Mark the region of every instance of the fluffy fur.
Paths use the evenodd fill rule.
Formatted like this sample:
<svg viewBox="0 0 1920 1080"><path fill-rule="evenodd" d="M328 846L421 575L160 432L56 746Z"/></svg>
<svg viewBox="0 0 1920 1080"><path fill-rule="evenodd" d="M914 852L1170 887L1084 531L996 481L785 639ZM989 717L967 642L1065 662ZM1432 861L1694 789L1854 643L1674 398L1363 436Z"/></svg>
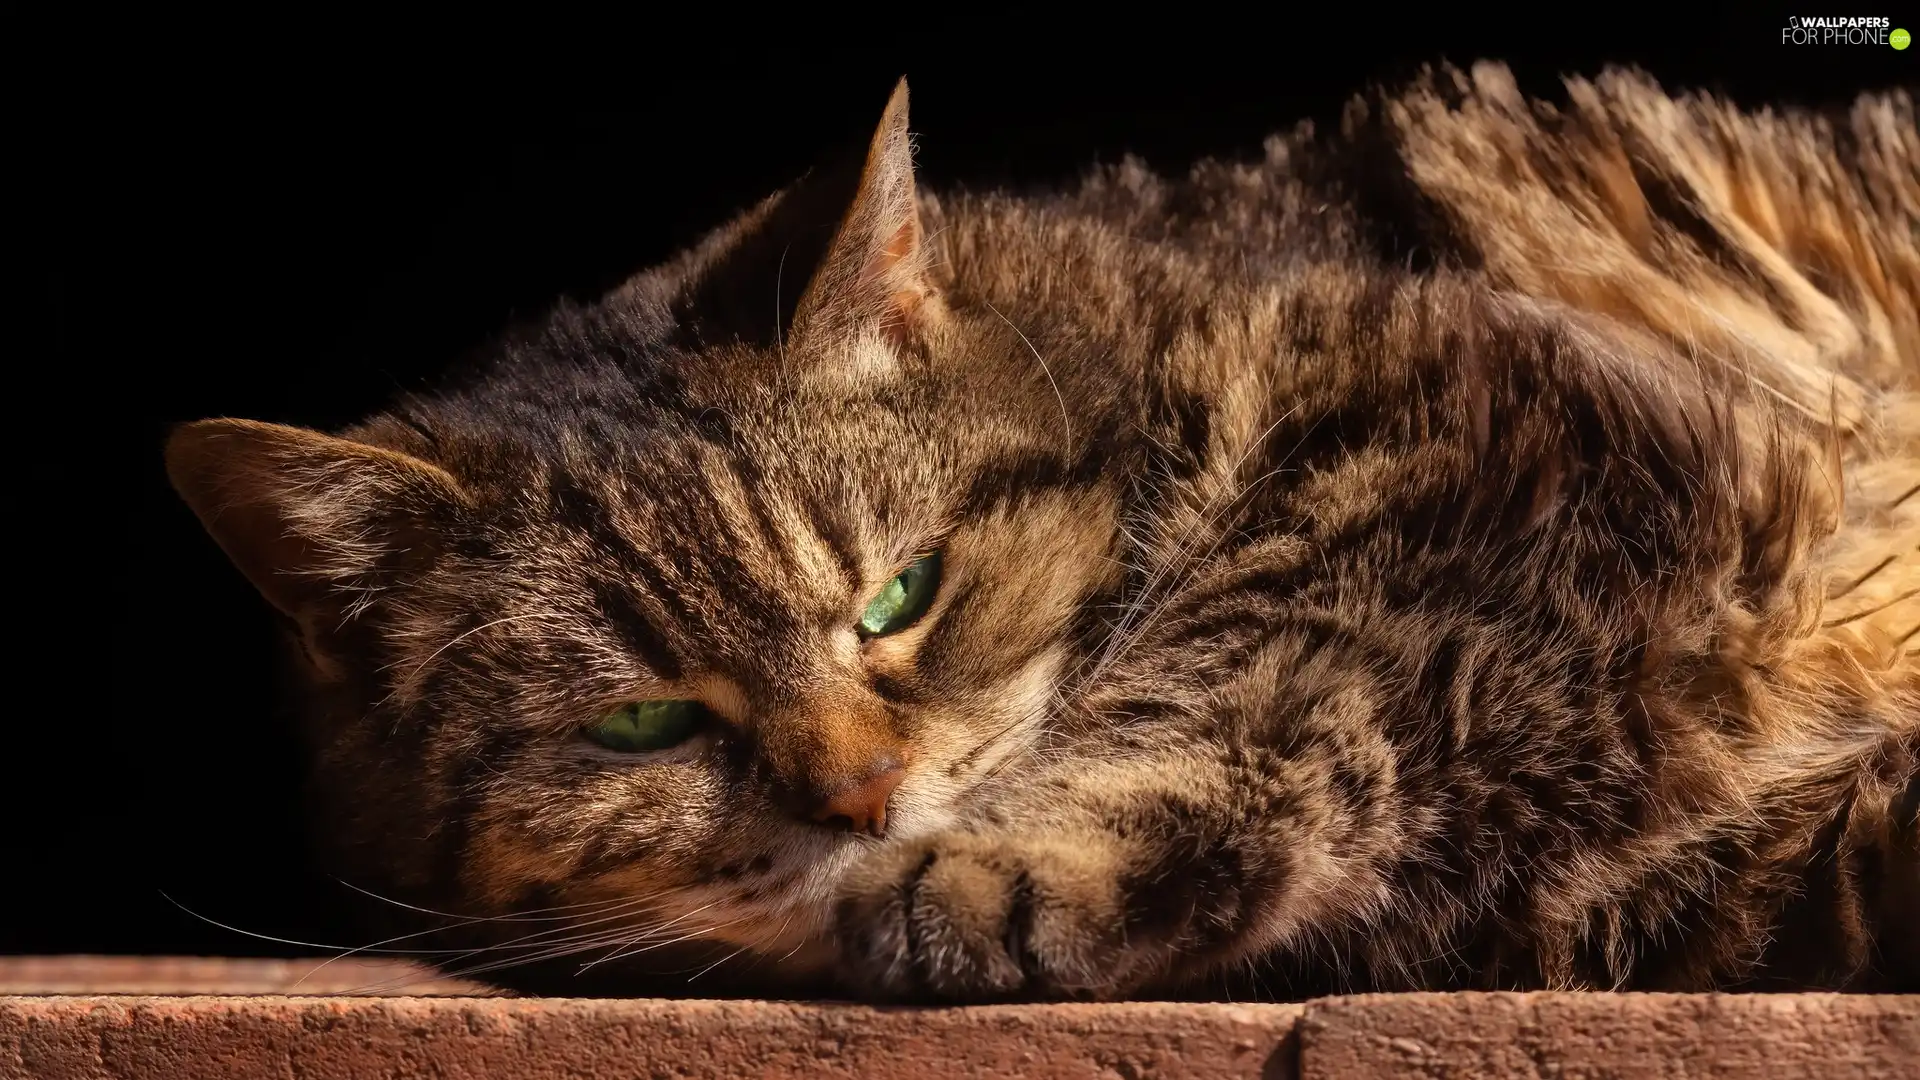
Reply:
<svg viewBox="0 0 1920 1080"><path fill-rule="evenodd" d="M1912 988L1920 974L1920 780L1920 141L1907 95L1864 97L1845 118L1739 110L1619 71L1569 83L1565 108L1523 100L1502 67L1483 66L1356 101L1338 134L1275 137L1259 163L1206 162L1178 181L1123 163L1055 197L915 192L901 87L861 169L811 176L587 309L563 309L478 371L336 435L227 419L184 426L167 447L175 486L292 628L316 767L316 823L341 873L458 970L547 991L803 993L960 1001L1446 988ZM695 697L714 718L691 742L648 755L613 754L581 732L623 700ZM918 553L939 547L947 570L929 614L897 636L854 635L865 601ZM807 810L890 759L907 762L882 839L820 825Z"/></svg>

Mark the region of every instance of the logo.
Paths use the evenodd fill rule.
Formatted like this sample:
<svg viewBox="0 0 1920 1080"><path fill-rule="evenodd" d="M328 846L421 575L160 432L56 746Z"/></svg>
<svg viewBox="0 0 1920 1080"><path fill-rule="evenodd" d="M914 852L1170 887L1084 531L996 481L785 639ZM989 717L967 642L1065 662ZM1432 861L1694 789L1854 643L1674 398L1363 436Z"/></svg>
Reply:
<svg viewBox="0 0 1920 1080"><path fill-rule="evenodd" d="M1891 45L1897 50L1905 49L1910 42L1910 36L1906 31L1891 28L1890 18L1882 17L1816 17L1790 16L1781 36L1782 45Z"/></svg>

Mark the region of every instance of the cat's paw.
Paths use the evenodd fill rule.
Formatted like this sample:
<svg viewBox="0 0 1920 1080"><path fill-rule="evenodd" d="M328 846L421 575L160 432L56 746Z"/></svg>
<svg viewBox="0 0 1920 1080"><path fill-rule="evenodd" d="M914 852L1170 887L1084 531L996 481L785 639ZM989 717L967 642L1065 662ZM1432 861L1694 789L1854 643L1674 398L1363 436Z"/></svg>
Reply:
<svg viewBox="0 0 1920 1080"><path fill-rule="evenodd" d="M954 832L886 853L852 875L837 914L843 980L849 993L870 999L970 1002L1019 999L1108 998L1128 992L1148 973L1155 952L1127 944L1128 904L1122 882L1120 854L1110 838L1049 836L1041 840Z"/></svg>

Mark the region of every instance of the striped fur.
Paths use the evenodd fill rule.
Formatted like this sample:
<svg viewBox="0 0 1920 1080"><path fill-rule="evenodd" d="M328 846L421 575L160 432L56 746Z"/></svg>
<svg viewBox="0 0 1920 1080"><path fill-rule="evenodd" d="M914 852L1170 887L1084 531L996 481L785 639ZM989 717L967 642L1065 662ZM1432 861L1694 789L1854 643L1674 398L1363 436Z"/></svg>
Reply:
<svg viewBox="0 0 1920 1080"><path fill-rule="evenodd" d="M316 822L347 879L419 909L376 913L449 949L445 966L543 990L847 994L960 1001L1441 988L1913 988L1920 977L1920 780L1920 141L1908 96L1864 97L1846 117L1740 111L1618 71L1570 83L1565 107L1525 101L1495 65L1356 100L1339 133L1276 136L1259 163L1206 162L1178 181L1124 163L1056 196L915 192L900 89L861 169L809 177L592 307L563 309L468 376L335 436L228 419L184 427L168 446L175 486L295 631L316 765ZM909 760L884 841L821 827L795 801L892 745ZM597 749L580 731L621 700L696 696L717 720L683 747L635 758ZM867 597L918 553L939 546L948 569L929 615L901 635L862 641L851 630Z"/></svg>

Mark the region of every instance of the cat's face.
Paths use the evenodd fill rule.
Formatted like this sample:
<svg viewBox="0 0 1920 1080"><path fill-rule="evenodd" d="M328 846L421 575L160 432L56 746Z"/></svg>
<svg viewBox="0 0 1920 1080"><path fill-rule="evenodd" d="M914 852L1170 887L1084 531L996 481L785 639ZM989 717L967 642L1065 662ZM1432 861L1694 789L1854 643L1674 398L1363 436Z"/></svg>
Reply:
<svg viewBox="0 0 1920 1080"><path fill-rule="evenodd" d="M654 895L663 913L725 926L728 939L812 931L842 868L880 836L905 839L951 825L970 791L1034 742L1069 664L1077 613L1113 577L1111 495L1060 468L1057 429L1024 422L1016 406L911 359L882 374L750 385L658 413L629 438L589 441L553 476L516 475L482 489L478 551L449 557L413 585L406 611L395 611L398 703L450 727L484 727L490 746L449 729L441 742L451 759L478 753L493 769L468 813L467 887L506 908L537 887L563 886L571 903ZM895 362L893 347L877 337L858 344L871 361Z"/></svg>
<svg viewBox="0 0 1920 1080"><path fill-rule="evenodd" d="M216 420L182 429L168 449L174 481L230 556L300 629L315 674L322 801L373 863L374 882L489 916L564 905L563 923L523 951L639 952L683 936L784 952L827 925L839 874L868 849L954 825L978 789L1040 738L1057 687L1079 657L1090 605L1118 580L1116 498L1096 461L1074 451L1057 389L1012 325L947 310L929 283L913 200L902 92L889 109L854 198L791 310L769 335L725 332L715 306L754 311L756 253L779 241L765 209L716 241L701 264L648 275L595 310L563 317L486 383L401 407L338 438L263 424Z"/></svg>

